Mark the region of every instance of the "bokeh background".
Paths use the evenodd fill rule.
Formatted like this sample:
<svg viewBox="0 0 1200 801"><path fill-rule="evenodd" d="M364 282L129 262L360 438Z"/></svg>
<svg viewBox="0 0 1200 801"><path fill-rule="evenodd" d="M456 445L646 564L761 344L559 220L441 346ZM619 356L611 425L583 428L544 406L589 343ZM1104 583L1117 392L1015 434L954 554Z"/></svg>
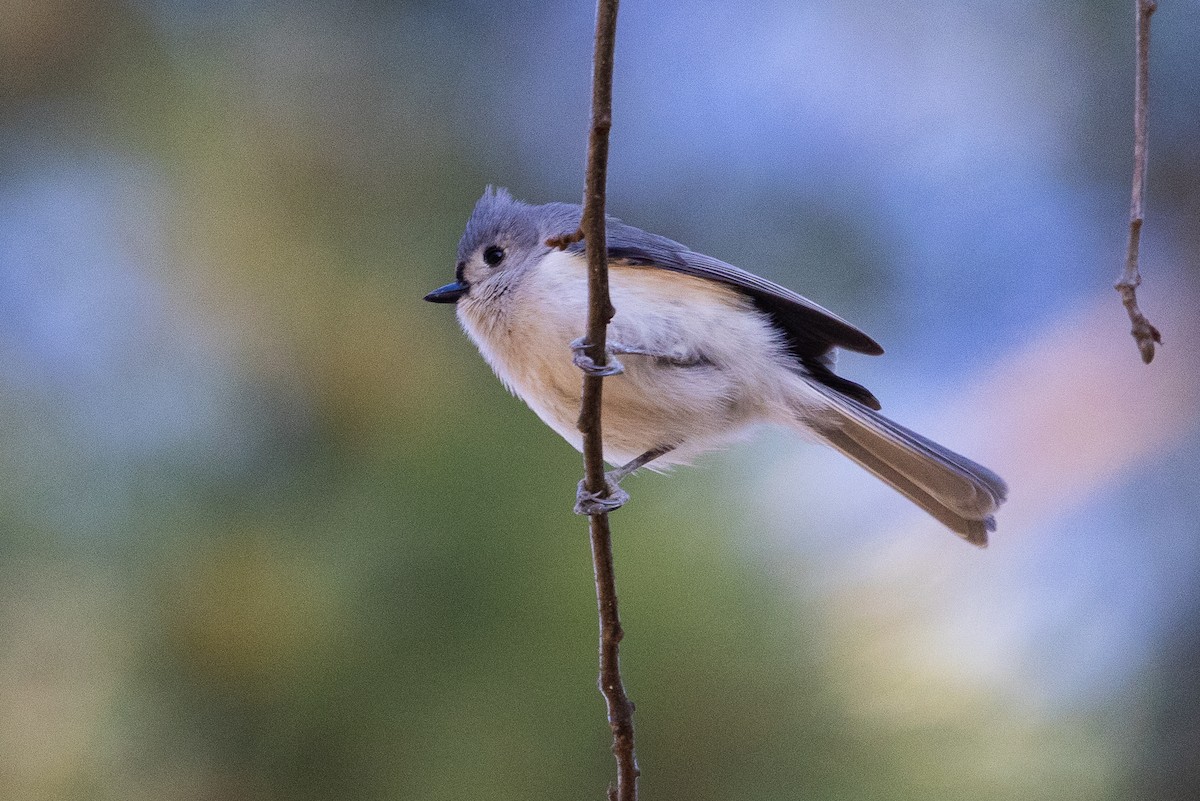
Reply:
<svg viewBox="0 0 1200 801"><path fill-rule="evenodd" d="M7 0L0 7L0 791L2 799L240 800L600 798L613 768L595 675L595 608L585 524L570 512L581 460L495 380L446 309L419 300L451 277L456 238L485 183L537 202L581 197L593 14L591 3L347 3ZM631 478L633 502L614 517L627 684L636 703L643 795L656 799L1192 799L1200 790L1200 193L1200 3L1165 1L1154 19L1150 180L1141 302L1166 339L1153 366L1141 365L1112 285L1123 261L1131 165L1132 3L1120 2L627 3L620 16L610 192L612 213L794 287L863 326L889 349L885 358L843 357L842 371L873 388L891 415L997 469L1013 487L991 549L972 550L837 456L774 430L672 475Z"/></svg>

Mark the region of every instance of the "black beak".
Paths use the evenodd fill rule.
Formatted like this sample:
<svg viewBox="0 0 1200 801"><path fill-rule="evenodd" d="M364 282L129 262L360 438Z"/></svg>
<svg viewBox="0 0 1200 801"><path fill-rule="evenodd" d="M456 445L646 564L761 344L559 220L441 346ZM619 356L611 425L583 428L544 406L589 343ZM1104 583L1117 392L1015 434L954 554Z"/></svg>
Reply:
<svg viewBox="0 0 1200 801"><path fill-rule="evenodd" d="M455 282L441 287L431 292L424 296L424 300L436 303L455 303L464 295L468 292L469 286L461 281Z"/></svg>

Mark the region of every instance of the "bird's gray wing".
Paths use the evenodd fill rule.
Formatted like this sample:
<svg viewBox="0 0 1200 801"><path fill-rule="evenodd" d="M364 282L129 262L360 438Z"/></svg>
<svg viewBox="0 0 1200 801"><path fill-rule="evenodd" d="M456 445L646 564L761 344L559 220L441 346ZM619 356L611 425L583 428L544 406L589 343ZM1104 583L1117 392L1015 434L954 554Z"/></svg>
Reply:
<svg viewBox="0 0 1200 801"><path fill-rule="evenodd" d="M838 348L873 355L883 354L883 348L867 334L835 314L793 291L712 257L692 251L680 243L642 230L610 218L606 229L607 245L610 262L664 269L725 284L743 292L785 334L789 350L812 378L875 409L881 408L878 400L862 386L836 375L832 370L834 361L832 350ZM574 244L571 249L582 252L583 242Z"/></svg>
<svg viewBox="0 0 1200 801"><path fill-rule="evenodd" d="M642 266L652 266L727 284L746 294L790 336L792 349L798 356L819 357L833 347L874 355L883 354L883 348L867 334L835 314L806 298L784 287L714 258L691 250L678 242L646 232L611 218L607 227L607 242L610 261ZM573 246L582 250L583 242Z"/></svg>

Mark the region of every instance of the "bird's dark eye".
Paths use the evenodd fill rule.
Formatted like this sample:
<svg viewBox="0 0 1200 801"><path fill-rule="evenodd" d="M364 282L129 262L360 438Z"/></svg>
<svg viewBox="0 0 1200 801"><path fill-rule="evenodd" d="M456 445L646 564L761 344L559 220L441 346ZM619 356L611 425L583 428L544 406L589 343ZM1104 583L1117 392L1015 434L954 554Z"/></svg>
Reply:
<svg viewBox="0 0 1200 801"><path fill-rule="evenodd" d="M501 248L497 246L491 246L486 249L483 254L483 258L487 266L494 267L502 261L505 255L505 251Z"/></svg>

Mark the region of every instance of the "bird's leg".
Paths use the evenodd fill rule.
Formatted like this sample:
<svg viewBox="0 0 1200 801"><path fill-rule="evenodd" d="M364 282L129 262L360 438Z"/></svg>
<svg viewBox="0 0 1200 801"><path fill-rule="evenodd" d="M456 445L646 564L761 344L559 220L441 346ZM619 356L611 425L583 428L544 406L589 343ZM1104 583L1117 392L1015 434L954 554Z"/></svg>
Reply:
<svg viewBox="0 0 1200 801"><path fill-rule="evenodd" d="M662 446L650 450L614 470L605 473L607 495L602 495L588 492L585 487L585 481L580 481L577 491L577 499L574 509L576 514L587 515L611 512L623 506L629 499L629 495L619 486L619 482L650 462L672 450L672 446Z"/></svg>
<svg viewBox="0 0 1200 801"><path fill-rule="evenodd" d="M603 377L617 375L624 372L624 365L614 357L618 354L627 355L647 356L666 366L685 368L704 366L711 366L711 362L702 354L656 352L645 348L608 340L607 348L608 363L603 367L598 367L586 352L589 346L584 338L580 337L570 343L570 347L573 353L573 363L586 374Z"/></svg>
<svg viewBox="0 0 1200 801"><path fill-rule="evenodd" d="M625 464L613 470L606 473L606 478L614 483L618 483L652 461L673 450L673 446L660 446L646 452Z"/></svg>

